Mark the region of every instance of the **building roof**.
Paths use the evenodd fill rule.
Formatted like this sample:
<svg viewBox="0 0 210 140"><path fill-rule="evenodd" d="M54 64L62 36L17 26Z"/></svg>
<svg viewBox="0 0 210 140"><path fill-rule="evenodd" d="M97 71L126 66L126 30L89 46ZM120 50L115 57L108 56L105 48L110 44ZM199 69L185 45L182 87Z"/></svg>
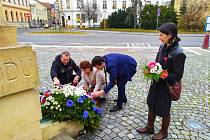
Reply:
<svg viewBox="0 0 210 140"><path fill-rule="evenodd" d="M40 3L48 9L51 9L51 4L50 3L42 2L39 1L39 3Z"/></svg>
<svg viewBox="0 0 210 140"><path fill-rule="evenodd" d="M54 4L50 4L52 10L53 8L54 10L55 6Z"/></svg>

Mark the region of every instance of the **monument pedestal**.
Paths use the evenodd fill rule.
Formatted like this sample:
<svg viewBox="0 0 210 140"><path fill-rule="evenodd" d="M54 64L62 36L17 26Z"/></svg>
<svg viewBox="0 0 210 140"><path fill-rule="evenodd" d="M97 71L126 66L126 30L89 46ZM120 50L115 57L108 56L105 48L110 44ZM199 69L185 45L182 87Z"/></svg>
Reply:
<svg viewBox="0 0 210 140"><path fill-rule="evenodd" d="M17 41L16 40L16 27L12 26L1 26L0 24L0 47L6 47L9 45L7 44L12 45L16 45Z"/></svg>
<svg viewBox="0 0 210 140"><path fill-rule="evenodd" d="M0 88L0 127L0 140L42 140L41 133L40 123L41 117L41 109L39 99L39 93L37 89L40 83L39 80L38 70L36 62L36 57L35 52L32 51L32 47L28 46L18 46L16 43L16 28L8 26L0 26Z"/></svg>

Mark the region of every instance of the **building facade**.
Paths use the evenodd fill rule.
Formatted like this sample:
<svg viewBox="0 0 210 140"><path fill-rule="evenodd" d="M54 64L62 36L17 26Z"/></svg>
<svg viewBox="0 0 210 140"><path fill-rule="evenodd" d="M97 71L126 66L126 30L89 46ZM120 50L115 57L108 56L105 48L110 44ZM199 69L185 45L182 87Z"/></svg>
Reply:
<svg viewBox="0 0 210 140"><path fill-rule="evenodd" d="M48 25L48 10L46 6L41 3L42 2L37 1L33 0L35 1L30 1L31 15L31 27L42 27L46 25L47 23Z"/></svg>
<svg viewBox="0 0 210 140"><path fill-rule="evenodd" d="M94 15L93 14L94 18L90 20L90 26L92 27L96 27L100 26L100 22L104 19L108 19L108 16L112 14L111 13L116 11L119 9L125 9L132 6L131 0L65 0L60 3L61 8L60 15L62 20L61 21L63 26L85 27L89 27L89 23L86 14L87 16L87 5L89 5L90 9L96 9L96 11Z"/></svg>
<svg viewBox="0 0 210 140"><path fill-rule="evenodd" d="M30 20L30 10L29 1L27 0L2 0L2 5L3 7L5 20L7 21L9 25L13 26L17 26L18 28L22 28L29 27ZM29 16L27 16L28 14Z"/></svg>
<svg viewBox="0 0 210 140"><path fill-rule="evenodd" d="M45 2L41 2L41 4L43 4L47 9L48 21L48 25L51 26L54 18L55 16L54 8L54 4L47 3Z"/></svg>

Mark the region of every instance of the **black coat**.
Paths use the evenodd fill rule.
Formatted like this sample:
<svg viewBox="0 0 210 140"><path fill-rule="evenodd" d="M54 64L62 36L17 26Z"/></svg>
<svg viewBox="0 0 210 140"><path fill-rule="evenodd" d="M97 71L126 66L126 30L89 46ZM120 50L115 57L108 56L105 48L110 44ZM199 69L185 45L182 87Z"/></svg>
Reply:
<svg viewBox="0 0 210 140"><path fill-rule="evenodd" d="M52 80L55 76L56 77L60 80L60 84L65 85L63 84L67 84L73 82L75 75L73 75L73 71L75 71L77 76L81 77L81 70L76 64L74 61L75 60L70 59L69 63L66 65L62 64L60 59L60 55L58 55L53 62L51 68L51 72L50 72Z"/></svg>
<svg viewBox="0 0 210 140"><path fill-rule="evenodd" d="M163 45L160 46L159 51L157 54L156 61L157 62L159 62L164 70L168 70L169 74L167 78L165 80L161 79L157 82L153 81L150 87L149 94L148 92L147 102L149 109L149 111L153 112L157 115L162 117L170 114L171 103L172 101L170 96L169 89L166 83L166 81L171 85L172 85L177 82L175 81L180 81L182 78L184 70L185 59L186 57L182 50L179 46L178 42L174 42L172 45L167 48Z"/></svg>

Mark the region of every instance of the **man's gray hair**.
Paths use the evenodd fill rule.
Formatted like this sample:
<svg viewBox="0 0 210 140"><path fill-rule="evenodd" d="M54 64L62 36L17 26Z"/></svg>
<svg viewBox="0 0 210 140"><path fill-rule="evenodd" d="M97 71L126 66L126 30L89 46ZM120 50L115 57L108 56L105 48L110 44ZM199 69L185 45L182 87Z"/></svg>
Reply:
<svg viewBox="0 0 210 140"><path fill-rule="evenodd" d="M66 56L70 56L70 53L67 51L65 51L61 53L61 56L64 56L62 55Z"/></svg>

